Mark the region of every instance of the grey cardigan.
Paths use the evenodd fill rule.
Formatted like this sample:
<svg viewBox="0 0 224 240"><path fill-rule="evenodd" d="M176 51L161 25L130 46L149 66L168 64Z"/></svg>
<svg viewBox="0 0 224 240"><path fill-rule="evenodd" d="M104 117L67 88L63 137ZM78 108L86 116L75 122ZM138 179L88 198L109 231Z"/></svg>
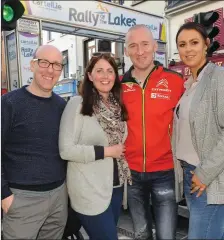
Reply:
<svg viewBox="0 0 224 240"><path fill-rule="evenodd" d="M192 101L191 105L189 118L193 145L200 159L200 164L195 168L195 173L203 183L207 185L207 204L224 204L224 67L219 67L212 63L209 63L199 83ZM176 198L178 202L182 199L183 191L183 171L175 155L176 151L176 114L174 114L174 124L172 142L174 160L174 164L176 183Z"/></svg>
<svg viewBox="0 0 224 240"><path fill-rule="evenodd" d="M108 139L105 132L104 132L95 116L84 116L80 114L81 104L81 98L73 97L68 103L64 111L61 119L59 139L59 149L62 159L68 160L67 173L67 181L68 193L71 201L71 205L74 210L82 214L89 215L96 215L105 211L108 207L110 203L113 189L113 159L109 157L104 159L95 161L95 154L94 147L95 145L102 146L108 146ZM125 123L125 135L122 142L124 142L127 136L127 127Z"/></svg>

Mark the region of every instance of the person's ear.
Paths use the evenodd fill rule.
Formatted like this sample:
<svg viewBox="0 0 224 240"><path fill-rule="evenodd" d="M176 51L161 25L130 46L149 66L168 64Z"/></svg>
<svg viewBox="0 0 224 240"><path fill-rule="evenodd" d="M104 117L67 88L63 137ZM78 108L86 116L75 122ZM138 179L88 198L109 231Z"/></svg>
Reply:
<svg viewBox="0 0 224 240"><path fill-rule="evenodd" d="M35 64L34 60L32 59L30 62L30 68L32 72L34 72Z"/></svg>
<svg viewBox="0 0 224 240"><path fill-rule="evenodd" d="M125 46L124 51L126 56L129 57L128 51L126 47Z"/></svg>
<svg viewBox="0 0 224 240"><path fill-rule="evenodd" d="M210 45L210 39L208 37L205 41L205 55L207 55L208 49Z"/></svg>
<svg viewBox="0 0 224 240"><path fill-rule="evenodd" d="M158 49L158 44L156 40L154 43L154 52L155 54Z"/></svg>
<svg viewBox="0 0 224 240"><path fill-rule="evenodd" d="M206 42L207 49L205 50L208 50L208 48L211 42L209 38L207 38L205 44Z"/></svg>
<svg viewBox="0 0 224 240"><path fill-rule="evenodd" d="M88 74L89 80L93 82L93 79L90 72L88 72Z"/></svg>

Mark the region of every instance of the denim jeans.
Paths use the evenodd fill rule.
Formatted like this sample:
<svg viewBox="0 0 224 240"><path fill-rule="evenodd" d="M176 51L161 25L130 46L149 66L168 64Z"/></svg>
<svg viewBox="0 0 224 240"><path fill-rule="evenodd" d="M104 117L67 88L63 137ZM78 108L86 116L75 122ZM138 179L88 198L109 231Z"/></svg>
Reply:
<svg viewBox="0 0 224 240"><path fill-rule="evenodd" d="M156 236L158 240L167 239L175 239L177 219L177 204L175 198L175 187L174 172L173 170L154 172L137 172L132 170L132 178L133 184L130 186L128 186L128 203L134 227L135 235L135 239L153 239L152 228L152 215L150 205L150 198L151 201L155 218Z"/></svg>
<svg viewBox="0 0 224 240"><path fill-rule="evenodd" d="M89 236L90 240L116 240L118 239L117 234L117 225L121 209L122 204L123 192L123 187L117 187L119 188L114 188L113 191L111 202L109 206L106 210L106 211L98 215L91 216L85 215L78 213L77 214L85 230Z"/></svg>
<svg viewBox="0 0 224 240"><path fill-rule="evenodd" d="M188 239L216 239L216 240L220 239L224 239L224 204L213 204L207 205L207 194L205 190L200 197L196 197L197 192L190 194L191 189L191 185L192 175L189 171L193 171L196 167L187 163L188 162L180 161L184 172L184 192L188 208L189 208L190 214L189 224Z"/></svg>

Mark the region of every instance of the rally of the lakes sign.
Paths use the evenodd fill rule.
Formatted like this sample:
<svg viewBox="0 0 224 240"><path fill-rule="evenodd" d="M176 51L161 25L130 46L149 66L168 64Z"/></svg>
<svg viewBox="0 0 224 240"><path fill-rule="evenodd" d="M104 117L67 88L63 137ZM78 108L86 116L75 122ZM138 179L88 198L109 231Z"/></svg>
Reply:
<svg viewBox="0 0 224 240"><path fill-rule="evenodd" d="M73 21L83 23L93 23L93 26L95 26L99 25L99 23L111 25L123 26L127 26L130 27L136 25L136 18L125 17L122 13L120 16L112 17L114 16L110 13L97 13L90 11L86 10L85 12L78 12L77 9L73 8L70 8L69 11L69 21Z"/></svg>
<svg viewBox="0 0 224 240"><path fill-rule="evenodd" d="M149 14L132 10L124 7L112 5L107 3L96 1L90 1L86 2L82 1L20 1L24 4L25 10L25 15L39 18L46 21L48 20L63 23L68 23L88 29L103 31L110 33L114 33L124 35L128 30L132 26L138 24L143 24L150 28L155 39L165 42L166 40L165 31L164 18L159 16Z"/></svg>

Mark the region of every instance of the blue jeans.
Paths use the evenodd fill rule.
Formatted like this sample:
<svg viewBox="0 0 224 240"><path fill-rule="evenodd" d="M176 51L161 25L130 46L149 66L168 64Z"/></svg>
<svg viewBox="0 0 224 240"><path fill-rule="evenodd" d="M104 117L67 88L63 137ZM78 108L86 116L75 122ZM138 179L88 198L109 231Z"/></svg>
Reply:
<svg viewBox="0 0 224 240"><path fill-rule="evenodd" d="M217 205L219 204L213 204L207 205L207 194L205 190L200 197L196 197L197 192L190 194L191 189L191 185L192 175L189 171L193 171L196 167L187 163L188 162L180 161L184 172L184 192L188 208L189 208L190 214L189 224L188 239L216 239L216 240L220 239L224 239L224 204Z"/></svg>
<svg viewBox="0 0 224 240"><path fill-rule="evenodd" d="M117 225L121 209L122 204L123 192L123 187L118 187L120 188L114 188L113 191L111 202L109 206L106 211L98 215L92 216L85 215L78 213L77 213L80 220L85 230L89 236L90 240L116 240L118 239L117 234Z"/></svg>
<svg viewBox="0 0 224 240"><path fill-rule="evenodd" d="M175 198L175 187L174 172L173 170L154 172L137 172L132 170L132 178L133 184L130 186L128 186L128 203L134 227L135 235L135 239L153 239L152 228L152 215L150 205L150 198L151 200L154 214L155 218L156 236L158 240L163 239L175 239L177 219L177 204Z"/></svg>

